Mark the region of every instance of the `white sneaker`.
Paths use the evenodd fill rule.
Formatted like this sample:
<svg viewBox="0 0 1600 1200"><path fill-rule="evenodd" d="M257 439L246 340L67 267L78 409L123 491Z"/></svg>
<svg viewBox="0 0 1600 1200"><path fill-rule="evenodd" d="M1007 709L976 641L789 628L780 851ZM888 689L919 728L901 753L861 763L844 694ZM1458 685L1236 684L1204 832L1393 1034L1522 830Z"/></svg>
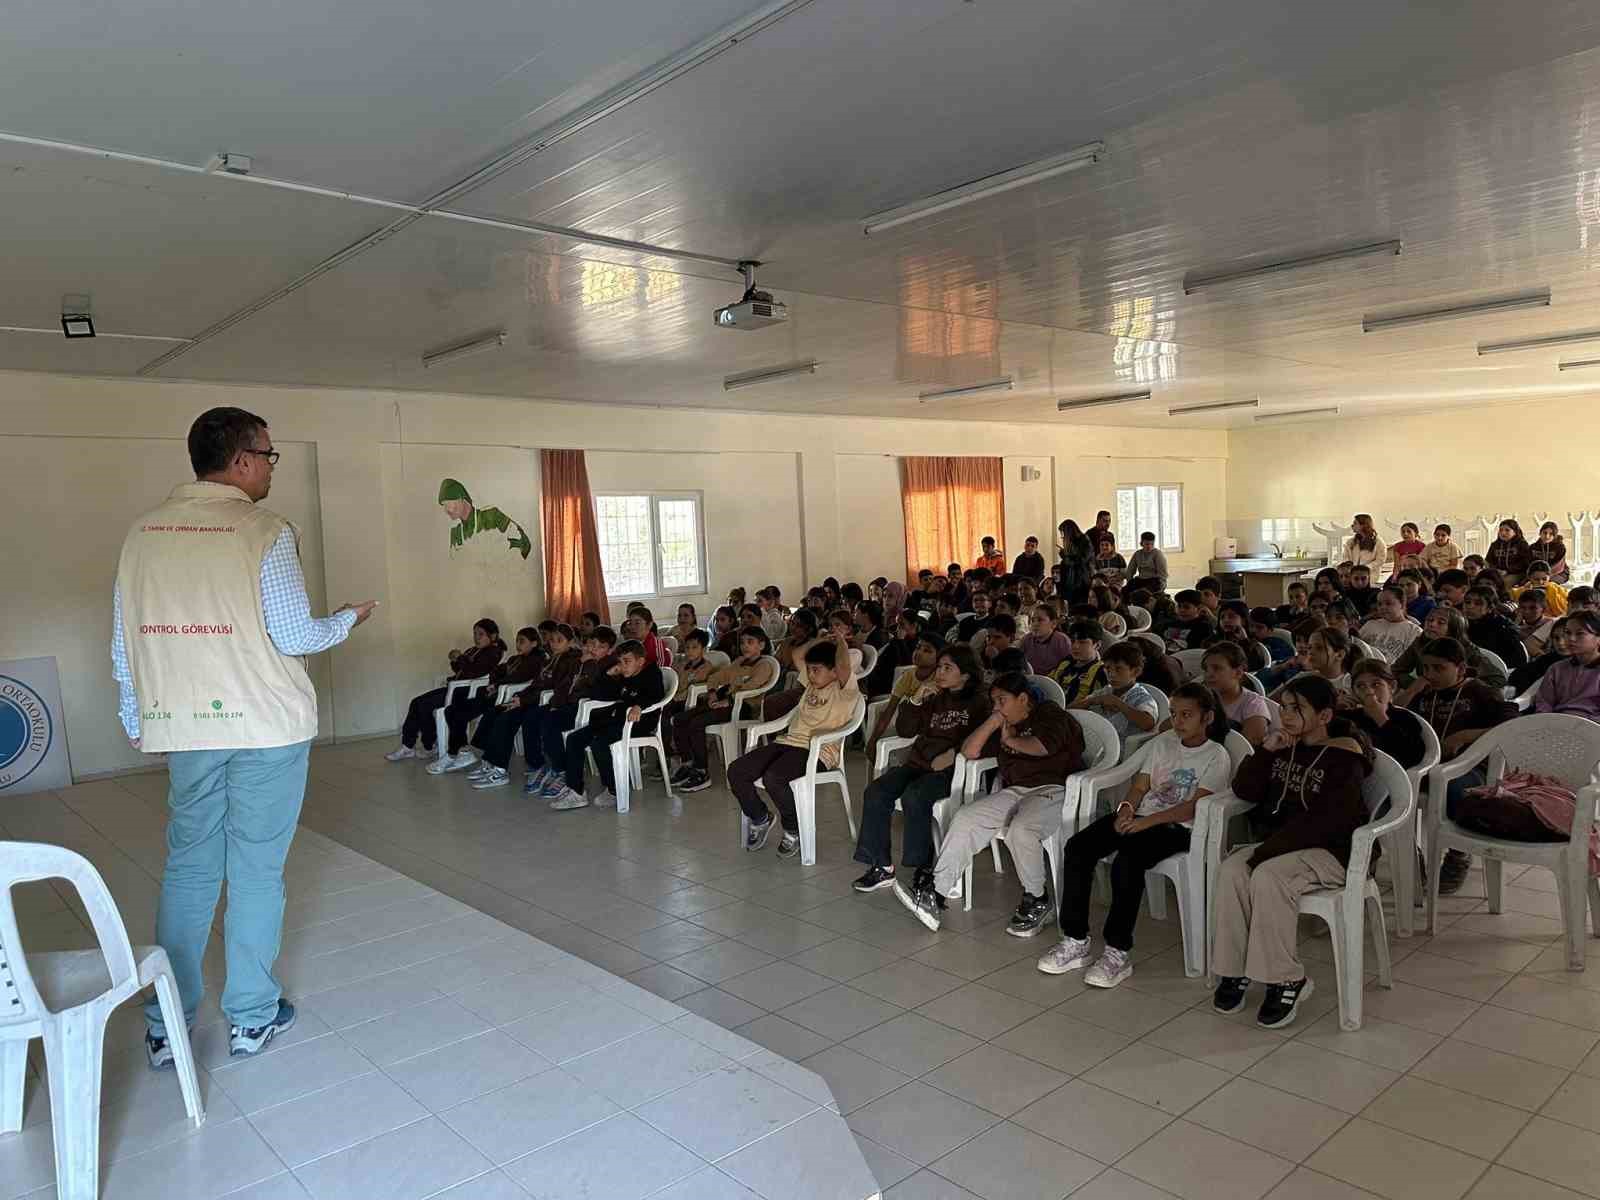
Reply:
<svg viewBox="0 0 1600 1200"><path fill-rule="evenodd" d="M484 777L490 774L497 769L491 764L486 761L481 761L469 771L467 777L470 782Z"/></svg>
<svg viewBox="0 0 1600 1200"><path fill-rule="evenodd" d="M451 772L467 770L476 765L479 760L477 754L469 749L464 749L453 756L446 754L441 757L451 760L451 765L445 769Z"/></svg>
<svg viewBox="0 0 1600 1200"><path fill-rule="evenodd" d="M387 762L396 762L416 758L418 753L411 747L405 746L401 746L396 749L388 753L384 756Z"/></svg>
<svg viewBox="0 0 1600 1200"><path fill-rule="evenodd" d="M441 756L442 752L435 748L419 747L414 754L416 758L423 761L429 761Z"/></svg>
<svg viewBox="0 0 1600 1200"><path fill-rule="evenodd" d="M595 807L606 809L615 809L617 806L617 798L610 789L603 789L594 799L592 802Z"/></svg>
<svg viewBox="0 0 1600 1200"><path fill-rule="evenodd" d="M559 795L550 800L549 806L552 810L561 811L573 810L589 806L590 802L587 797L568 788Z"/></svg>
<svg viewBox="0 0 1600 1200"><path fill-rule="evenodd" d="M1100 988L1114 988L1132 976L1133 970L1128 953L1108 946L1103 951L1099 959L1085 972L1084 981L1088 986Z"/></svg>
<svg viewBox="0 0 1600 1200"><path fill-rule="evenodd" d="M486 790L506 786L510 781L509 773L505 769L491 767L487 772L472 781L472 787L476 790Z"/></svg>
<svg viewBox="0 0 1600 1200"><path fill-rule="evenodd" d="M1091 961L1089 939L1063 938L1037 961L1036 966L1040 972L1053 975L1063 974L1086 967Z"/></svg>
<svg viewBox="0 0 1600 1200"><path fill-rule="evenodd" d="M456 757L444 752L425 768L426 772L431 775L440 775L448 771L459 769L455 766Z"/></svg>

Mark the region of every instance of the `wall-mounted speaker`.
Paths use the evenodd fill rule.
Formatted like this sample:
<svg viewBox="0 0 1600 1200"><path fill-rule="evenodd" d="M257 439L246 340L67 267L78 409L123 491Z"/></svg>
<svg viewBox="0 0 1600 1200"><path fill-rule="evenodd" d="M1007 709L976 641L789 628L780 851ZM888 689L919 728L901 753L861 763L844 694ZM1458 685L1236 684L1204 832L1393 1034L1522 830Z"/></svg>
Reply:
<svg viewBox="0 0 1600 1200"><path fill-rule="evenodd" d="M1021 482L1031 482L1039 480L1042 474L1038 468L1027 465L1021 466Z"/></svg>

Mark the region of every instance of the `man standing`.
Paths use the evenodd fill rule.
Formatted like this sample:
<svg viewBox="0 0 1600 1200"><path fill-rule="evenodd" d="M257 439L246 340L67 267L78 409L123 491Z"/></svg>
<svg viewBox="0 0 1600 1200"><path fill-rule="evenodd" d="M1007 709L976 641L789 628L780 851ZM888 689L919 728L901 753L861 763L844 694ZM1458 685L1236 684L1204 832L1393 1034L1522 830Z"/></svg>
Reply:
<svg viewBox="0 0 1600 1200"><path fill-rule="evenodd" d="M283 868L302 806L311 744L318 727L316 694L300 656L330 649L373 612L376 601L346 606L327 618L311 617L294 525L263 507L277 459L265 420L235 407L204 412L189 430L187 444L196 482L178 486L163 504L136 519L124 542L115 586L112 653L121 720L134 749L167 755L170 775L168 849L157 919L157 941L168 953L190 1026L203 996L202 960L224 877L229 893L225 920L226 982L221 1006L230 1023L230 1054L253 1055L294 1024L295 1012L271 971L279 950L284 904ZM166 1067L174 1060L157 1004L146 1006L146 1049L152 1068Z"/></svg>

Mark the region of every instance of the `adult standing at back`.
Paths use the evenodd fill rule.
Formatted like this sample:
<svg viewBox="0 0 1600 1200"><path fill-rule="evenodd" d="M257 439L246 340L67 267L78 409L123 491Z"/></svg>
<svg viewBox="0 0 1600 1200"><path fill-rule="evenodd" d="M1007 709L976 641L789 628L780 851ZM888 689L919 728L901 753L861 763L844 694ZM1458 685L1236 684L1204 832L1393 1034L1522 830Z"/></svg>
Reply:
<svg viewBox="0 0 1600 1200"><path fill-rule="evenodd" d="M1059 527L1060 540L1058 593L1068 605L1083 602L1088 592L1093 550L1089 537L1083 533L1075 521L1069 518L1062 521Z"/></svg>
<svg viewBox="0 0 1600 1200"><path fill-rule="evenodd" d="M157 940L171 960L188 1022L192 1027L204 991L201 964L224 877L230 894L225 919L226 981L221 1006L230 1023L230 1054L254 1055L294 1023L295 1012L272 973L280 943L284 903L283 868L302 806L311 742L318 730L317 697L301 657L337 646L372 612L376 601L346 606L327 618L311 617L294 525L258 504L268 495L277 458L265 420L236 407L204 412L189 429L188 450L196 481L179 485L160 506L137 517L123 544L114 595L113 662L123 726L134 749L167 756L170 777L168 846L157 919ZM152 1067L166 1067L173 1060L158 1005L146 1007L147 1053Z"/></svg>

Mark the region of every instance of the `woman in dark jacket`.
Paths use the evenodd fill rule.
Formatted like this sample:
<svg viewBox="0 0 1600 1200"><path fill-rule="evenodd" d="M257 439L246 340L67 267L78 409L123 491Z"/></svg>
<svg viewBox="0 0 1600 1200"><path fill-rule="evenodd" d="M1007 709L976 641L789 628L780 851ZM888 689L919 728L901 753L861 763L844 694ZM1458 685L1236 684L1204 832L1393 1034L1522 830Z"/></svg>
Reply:
<svg viewBox="0 0 1600 1200"><path fill-rule="evenodd" d="M1083 603L1087 596L1094 552L1088 538L1073 520L1067 519L1060 524L1059 571L1058 593L1069 604Z"/></svg>

